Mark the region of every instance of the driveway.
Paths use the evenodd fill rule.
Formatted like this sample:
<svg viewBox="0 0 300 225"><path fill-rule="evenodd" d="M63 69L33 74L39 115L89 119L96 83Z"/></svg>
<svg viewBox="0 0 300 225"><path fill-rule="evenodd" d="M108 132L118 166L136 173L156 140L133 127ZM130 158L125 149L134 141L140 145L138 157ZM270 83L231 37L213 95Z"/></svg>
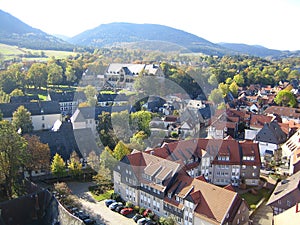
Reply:
<svg viewBox="0 0 300 225"><path fill-rule="evenodd" d="M136 223L130 218L134 215L130 215L126 217L118 213L111 210L105 205L104 201L99 202L95 201L89 192L88 189L89 185L90 186L95 184L91 182L87 183L73 182L68 182L68 185L70 189L71 189L73 194L77 196L85 211L89 213L92 218L95 219L98 225L136 225Z"/></svg>

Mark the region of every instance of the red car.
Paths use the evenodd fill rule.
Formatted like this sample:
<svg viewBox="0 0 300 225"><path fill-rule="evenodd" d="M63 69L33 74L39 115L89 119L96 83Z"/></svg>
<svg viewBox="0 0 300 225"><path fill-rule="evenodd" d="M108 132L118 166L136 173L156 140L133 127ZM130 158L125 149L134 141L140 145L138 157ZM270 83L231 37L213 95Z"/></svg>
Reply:
<svg viewBox="0 0 300 225"><path fill-rule="evenodd" d="M147 209L143 212L143 216L146 217L147 217L149 213L152 213L152 210L151 209Z"/></svg>
<svg viewBox="0 0 300 225"><path fill-rule="evenodd" d="M133 213L133 208L125 208L121 210L120 212L121 213L119 214L126 215Z"/></svg>

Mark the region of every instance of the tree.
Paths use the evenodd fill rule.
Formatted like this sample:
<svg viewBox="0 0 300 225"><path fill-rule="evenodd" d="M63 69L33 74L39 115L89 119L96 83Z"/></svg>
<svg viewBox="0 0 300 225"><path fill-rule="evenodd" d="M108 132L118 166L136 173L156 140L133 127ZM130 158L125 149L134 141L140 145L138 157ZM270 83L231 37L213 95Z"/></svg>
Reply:
<svg viewBox="0 0 300 225"><path fill-rule="evenodd" d="M25 151L26 153L26 160L24 164L25 171L26 170L29 174L31 178L32 172L32 171L37 170L44 170L49 171L50 167L50 149L48 145L48 144L41 143L39 137L34 135L31 136L27 134L23 136L27 142L27 146Z"/></svg>
<svg viewBox="0 0 300 225"><path fill-rule="evenodd" d="M208 98L211 101L215 104L217 105L221 103L222 101L223 103L223 98L222 93L220 89L213 89L210 94Z"/></svg>
<svg viewBox="0 0 300 225"><path fill-rule="evenodd" d="M100 161L99 157L96 153L95 151L91 151L88 156L88 160L87 163L93 170L98 171L100 166Z"/></svg>
<svg viewBox="0 0 300 225"><path fill-rule="evenodd" d="M293 93L287 90L282 90L278 92L278 93L274 99L274 101L277 105L293 107L296 107L297 103L296 99Z"/></svg>
<svg viewBox="0 0 300 225"><path fill-rule="evenodd" d="M100 114L99 117L99 122L97 128L100 138L101 141L104 146L109 146L110 149L114 149L118 141L117 137L115 135L112 127L111 118L111 114L108 112L102 112L101 116Z"/></svg>
<svg viewBox="0 0 300 225"><path fill-rule="evenodd" d="M173 225L177 224L175 223L175 219L173 217L169 217L165 218L166 217L160 217L159 222L161 225Z"/></svg>
<svg viewBox="0 0 300 225"><path fill-rule="evenodd" d="M234 76L233 79L236 83L239 87L240 86L244 85L244 81L245 83L243 76L240 74L238 74Z"/></svg>
<svg viewBox="0 0 300 225"><path fill-rule="evenodd" d="M239 90L238 84L237 86L236 82L233 82L229 85L229 89L231 93L232 93L234 97L237 97L238 93L238 88Z"/></svg>
<svg viewBox="0 0 300 225"><path fill-rule="evenodd" d="M122 140L127 143L129 140L132 134L129 124L129 118L130 116L128 111L126 110L119 112L112 112L111 115L111 121L114 133L118 138L120 140Z"/></svg>
<svg viewBox="0 0 300 225"><path fill-rule="evenodd" d="M100 166L102 166L110 170L112 175L112 173L114 168L118 161L114 158L114 152L107 146L106 146L100 155Z"/></svg>
<svg viewBox="0 0 300 225"><path fill-rule="evenodd" d="M98 92L97 91L95 87L91 85L89 85L85 87L84 92L86 96L87 100L89 104L89 106L95 106L97 102L97 100L96 96Z"/></svg>
<svg viewBox="0 0 300 225"><path fill-rule="evenodd" d="M55 62L48 64L48 72L47 83L49 84L58 85L62 83L63 79L63 70L61 66L56 64Z"/></svg>
<svg viewBox="0 0 300 225"><path fill-rule="evenodd" d="M147 136L144 131L140 131L136 133L135 133L131 139L130 137L130 146L132 149L136 149L141 151L145 149L146 147L144 140L148 137Z"/></svg>
<svg viewBox="0 0 300 225"><path fill-rule="evenodd" d="M20 130L22 134L29 133L31 133L33 130L33 126L31 118L31 113L22 105L13 113L12 122L13 127L14 125L15 130Z"/></svg>
<svg viewBox="0 0 300 225"><path fill-rule="evenodd" d="M134 131L144 131L147 136L150 136L150 132L149 123L151 122L152 116L150 112L146 111L137 111L139 112L132 113L130 116L130 124L132 127Z"/></svg>
<svg viewBox="0 0 300 225"><path fill-rule="evenodd" d="M221 82L218 86L218 88L222 93L224 98L228 93L229 91L229 87L228 84L222 83Z"/></svg>
<svg viewBox="0 0 300 225"><path fill-rule="evenodd" d="M7 94L11 93L12 91L18 87L17 85L17 81L15 79L13 75L6 71L0 71L0 90L4 91Z"/></svg>
<svg viewBox="0 0 300 225"><path fill-rule="evenodd" d="M66 79L67 83L68 81L69 86L73 84L76 80L75 70L73 69L71 65L67 65L65 73Z"/></svg>
<svg viewBox="0 0 300 225"><path fill-rule="evenodd" d="M114 158L120 161L124 156L130 154L131 152L129 148L121 141L120 140L114 149L113 154Z"/></svg>
<svg viewBox="0 0 300 225"><path fill-rule="evenodd" d="M112 179L111 171L107 168L103 167L105 166L100 166L99 170L97 174L98 175L93 176L94 181L99 185L103 185L106 184L111 183Z"/></svg>
<svg viewBox="0 0 300 225"><path fill-rule="evenodd" d="M46 87L47 85L48 74L47 67L44 63L35 63L34 62L28 71L27 75L27 79L29 82L29 84L34 86L34 88L37 88Z"/></svg>
<svg viewBox="0 0 300 225"><path fill-rule="evenodd" d="M60 177L64 176L66 172L65 162L61 156L57 153L56 153L53 158L51 165L51 171L55 176Z"/></svg>
<svg viewBox="0 0 300 225"><path fill-rule="evenodd" d="M68 165L69 173L70 173L72 177L78 177L82 172L82 165L78 156L76 152L74 151L73 151L70 157L70 162L69 160Z"/></svg>
<svg viewBox="0 0 300 225"><path fill-rule="evenodd" d="M25 151L26 147L26 143L25 139L15 132L14 128L9 121L0 121L0 174L1 184L3 181L6 192L7 198L11 199L13 195L14 187L16 187L16 182L19 175L19 170L24 163Z"/></svg>
<svg viewBox="0 0 300 225"><path fill-rule="evenodd" d="M14 89L10 94L10 96L24 96L24 94L22 90L18 89Z"/></svg>

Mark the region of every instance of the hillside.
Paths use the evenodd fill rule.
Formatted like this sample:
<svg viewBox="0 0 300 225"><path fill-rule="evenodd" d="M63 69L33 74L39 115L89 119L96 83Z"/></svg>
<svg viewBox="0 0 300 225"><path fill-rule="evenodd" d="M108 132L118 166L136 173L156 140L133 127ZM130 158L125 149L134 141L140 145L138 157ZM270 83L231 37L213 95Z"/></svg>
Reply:
<svg viewBox="0 0 300 225"><path fill-rule="evenodd" d="M265 47L257 45L251 45L232 43L217 43L220 45L233 51L243 54L260 57L265 58L279 59L282 58L289 57L293 56L298 57L300 56L300 51L283 51L271 49L269 49Z"/></svg>
<svg viewBox="0 0 300 225"><path fill-rule="evenodd" d="M93 29L84 32L67 40L73 44L84 46L103 47L127 44L129 43L133 46L138 46L144 48L150 48L152 50L169 49L171 45L175 49L172 51L191 52L199 52L210 55L222 55L234 52L195 35L173 28L166 26L154 24L144 24L122 23L111 23L109 24L103 24ZM142 44L146 42L151 45L150 46Z"/></svg>
<svg viewBox="0 0 300 225"><path fill-rule="evenodd" d="M42 31L38 29L31 27L15 17L1 10L0 11L0 43L21 47L33 49L46 50L71 50L75 47L69 43L62 40L56 37L49 35Z"/></svg>
<svg viewBox="0 0 300 225"><path fill-rule="evenodd" d="M17 47L38 50L47 50L70 51L79 46L84 49L91 48L97 48L117 46L132 49L139 49L155 51L189 53L197 53L209 55L219 55L217 56L242 54L272 59L280 59L290 57L300 57L300 51L283 51L266 48L262 46L231 43L223 43L215 44L205 39L184 31L170 27L156 24L149 24L117 23L103 24L93 29L85 31L71 38L59 35L52 36L38 29L32 27L6 12L0 10L0 43Z"/></svg>

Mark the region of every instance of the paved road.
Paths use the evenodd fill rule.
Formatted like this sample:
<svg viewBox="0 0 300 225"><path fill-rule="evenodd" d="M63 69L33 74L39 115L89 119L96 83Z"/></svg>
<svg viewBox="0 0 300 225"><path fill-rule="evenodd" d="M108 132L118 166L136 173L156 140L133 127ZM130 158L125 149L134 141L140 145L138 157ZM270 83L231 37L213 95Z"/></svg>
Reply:
<svg viewBox="0 0 300 225"><path fill-rule="evenodd" d="M90 214L92 218L96 220L97 224L102 225L136 225L136 223L131 218L133 215L126 217L118 213L111 210L105 205L104 201L99 202L95 201L91 195L88 191L88 187L94 184L92 183L86 183L68 182L68 186L72 191L72 193L78 197L80 202L83 206L84 210Z"/></svg>
<svg viewBox="0 0 300 225"><path fill-rule="evenodd" d="M251 218L253 221L253 225L272 225L272 223L273 215L272 210L270 206L266 206L266 202L263 202L262 204L255 212L251 217Z"/></svg>

